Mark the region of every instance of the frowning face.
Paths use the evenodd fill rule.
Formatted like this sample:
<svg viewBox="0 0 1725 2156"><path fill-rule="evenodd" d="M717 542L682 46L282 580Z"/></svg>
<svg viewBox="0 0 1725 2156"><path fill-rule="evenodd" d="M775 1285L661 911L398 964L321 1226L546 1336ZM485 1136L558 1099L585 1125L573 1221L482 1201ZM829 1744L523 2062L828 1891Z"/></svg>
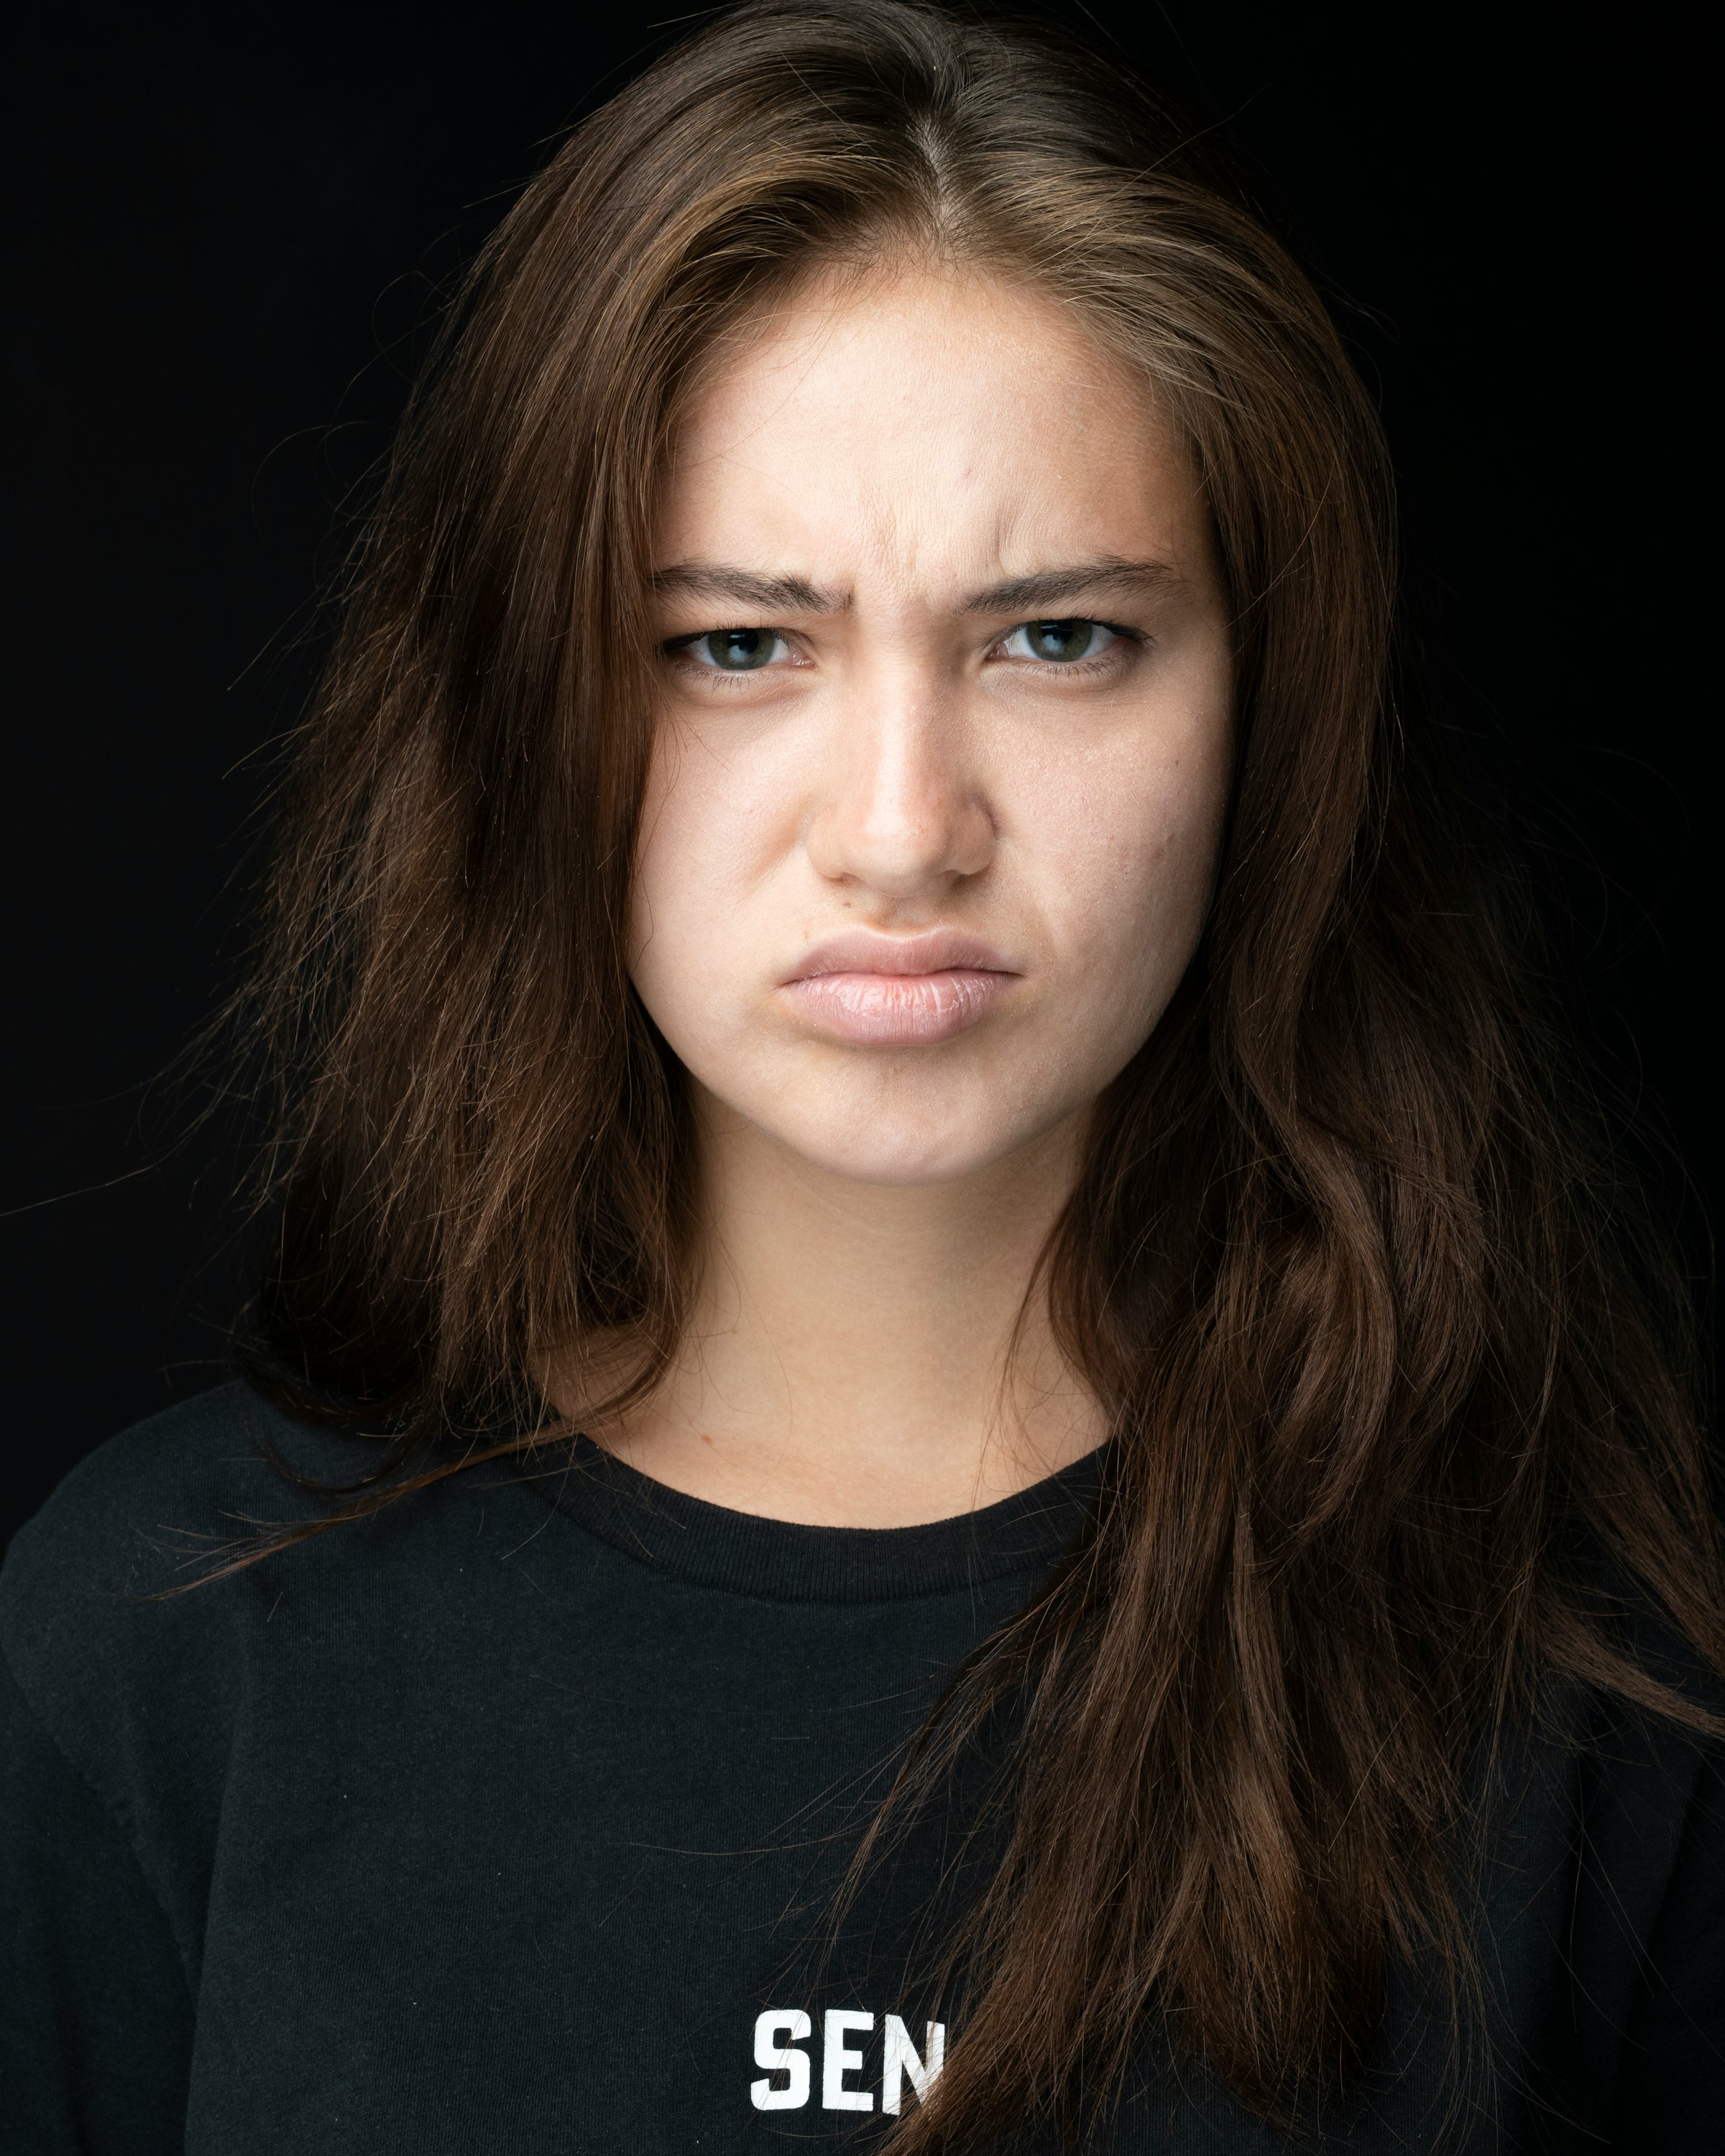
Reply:
<svg viewBox="0 0 1725 2156"><path fill-rule="evenodd" d="M1049 300L992 280L935 271L805 290L691 399L659 508L656 551L662 705L635 877L630 963L639 992L711 1112L727 1111L819 1167L866 1182L930 1183L978 1172L1076 1119L1149 1035L1193 954L1208 904L1230 778L1231 676L1228 618L1196 473L1143 387Z"/></svg>

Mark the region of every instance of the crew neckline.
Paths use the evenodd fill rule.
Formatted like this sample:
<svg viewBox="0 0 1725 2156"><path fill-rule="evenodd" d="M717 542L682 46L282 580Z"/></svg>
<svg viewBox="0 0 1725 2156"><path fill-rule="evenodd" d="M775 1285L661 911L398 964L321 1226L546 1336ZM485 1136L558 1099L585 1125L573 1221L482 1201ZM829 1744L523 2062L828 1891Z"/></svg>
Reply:
<svg viewBox="0 0 1725 2156"><path fill-rule="evenodd" d="M837 1604L902 1600L962 1591L988 1580L1048 1568L1070 1548L1094 1505L1102 1480L1106 1445L1011 1497L951 1518L903 1527L825 1527L781 1521L717 1506L659 1483L579 1435L558 1466L524 1477L553 1509L603 1543L652 1569L698 1586L767 1600Z"/></svg>

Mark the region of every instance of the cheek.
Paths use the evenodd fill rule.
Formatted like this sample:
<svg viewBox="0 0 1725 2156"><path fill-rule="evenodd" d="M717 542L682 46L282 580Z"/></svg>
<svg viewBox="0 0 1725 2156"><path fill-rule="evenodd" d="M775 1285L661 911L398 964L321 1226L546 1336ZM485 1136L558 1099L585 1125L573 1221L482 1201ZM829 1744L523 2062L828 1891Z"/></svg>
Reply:
<svg viewBox="0 0 1725 2156"><path fill-rule="evenodd" d="M631 894L629 952L631 977L657 1019L665 1024L658 1003L672 998L685 1001L691 983L713 980L736 956L734 927L743 896L756 879L769 821L761 801L750 796L746 773L701 741L667 732L653 760L644 800Z"/></svg>
<svg viewBox="0 0 1725 2156"><path fill-rule="evenodd" d="M651 1009L662 982L675 968L678 955L687 939L691 916L685 903L691 883L703 881L703 865L690 859L691 844L699 837L698 819L691 818L685 778L686 756L679 746L660 744L655 753L644 798L631 890L629 952L630 974Z"/></svg>
<svg viewBox="0 0 1725 2156"><path fill-rule="evenodd" d="M1035 849L1042 859L1051 911L1058 913L1063 963L1092 993L1117 998L1137 1017L1158 1012L1193 953L1208 909L1225 808L1229 774L1224 723L1150 755L1129 750L1092 757L1083 770L1048 773L1035 794Z"/></svg>

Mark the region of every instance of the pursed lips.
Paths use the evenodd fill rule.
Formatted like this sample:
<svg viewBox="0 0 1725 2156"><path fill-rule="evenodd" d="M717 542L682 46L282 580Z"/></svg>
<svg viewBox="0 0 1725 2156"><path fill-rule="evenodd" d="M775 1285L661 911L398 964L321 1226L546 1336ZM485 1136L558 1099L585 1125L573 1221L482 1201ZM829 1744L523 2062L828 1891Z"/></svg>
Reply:
<svg viewBox="0 0 1725 2156"><path fill-rule="evenodd" d="M854 931L815 946L780 984L780 992L803 1017L828 1034L856 1045L896 1047L937 1045L968 1029L992 1011L1020 976L998 950L978 939L947 930L905 937Z"/></svg>

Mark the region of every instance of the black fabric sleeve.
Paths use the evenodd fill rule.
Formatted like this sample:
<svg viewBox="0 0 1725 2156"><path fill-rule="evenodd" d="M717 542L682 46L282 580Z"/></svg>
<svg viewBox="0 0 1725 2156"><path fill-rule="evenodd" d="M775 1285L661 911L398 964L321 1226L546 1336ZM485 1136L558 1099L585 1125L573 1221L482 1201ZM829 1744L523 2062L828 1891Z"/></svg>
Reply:
<svg viewBox="0 0 1725 2156"><path fill-rule="evenodd" d="M1684 2156L1725 2145L1725 1763L1716 1752L1703 1759L1676 1859L1651 1938L1625 2041L1613 2110L1612 2147L1627 2156Z"/></svg>
<svg viewBox="0 0 1725 2156"><path fill-rule="evenodd" d="M185 1974L167 1920L148 1885L125 1831L41 1724L0 1655L0 2137L11 2156L163 2156L183 2150L193 2015Z"/></svg>

